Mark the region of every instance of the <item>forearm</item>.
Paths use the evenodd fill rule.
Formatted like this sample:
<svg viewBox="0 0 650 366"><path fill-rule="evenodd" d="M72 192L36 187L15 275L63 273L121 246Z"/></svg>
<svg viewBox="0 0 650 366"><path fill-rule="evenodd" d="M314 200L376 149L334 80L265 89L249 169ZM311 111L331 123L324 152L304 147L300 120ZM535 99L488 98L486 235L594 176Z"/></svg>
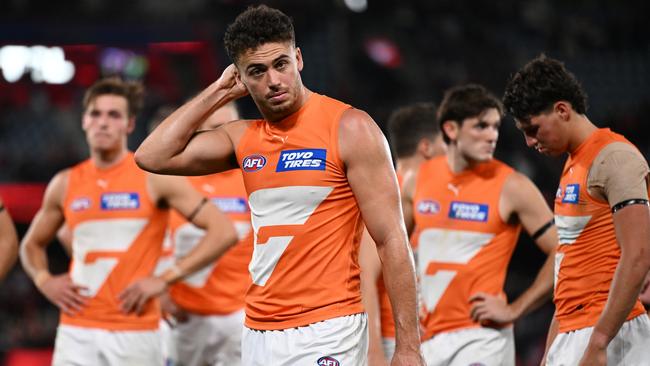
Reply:
<svg viewBox="0 0 650 366"><path fill-rule="evenodd" d="M554 274L555 251L552 251L548 256L544 264L538 273L532 285L514 301L510 304L513 312L514 320L516 320L531 312L538 308L552 297Z"/></svg>
<svg viewBox="0 0 650 366"><path fill-rule="evenodd" d="M378 352L383 352L382 344L381 325L381 315L379 295L377 289L377 276L369 269L364 268L362 262L361 283L362 298L368 318L369 340L369 353Z"/></svg>
<svg viewBox="0 0 650 366"><path fill-rule="evenodd" d="M160 124L142 143L136 151L136 160L141 167L153 172L164 173L167 169L165 163L183 152L201 124L216 110L232 100L226 89L222 88L218 79L198 95L175 111Z"/></svg>
<svg viewBox="0 0 650 366"><path fill-rule="evenodd" d="M20 258L23 269L36 284L38 288L42 282L50 276L47 255L44 248L30 241L21 243L20 252Z"/></svg>
<svg viewBox="0 0 650 366"><path fill-rule="evenodd" d="M381 264L377 252L377 247L367 231L368 230L364 230L360 245L359 260L359 264L361 268L361 283L362 299L368 318L369 340L369 354L378 353L383 353L381 330L381 315L379 294L377 286L377 282L381 273Z"/></svg>
<svg viewBox="0 0 650 366"><path fill-rule="evenodd" d="M220 235L210 235L206 234L190 253L178 260L171 269L163 273L160 277L169 284L176 282L210 264L222 255L237 242L237 238L233 228L232 232L228 231L224 234Z"/></svg>
<svg viewBox="0 0 650 366"><path fill-rule="evenodd" d="M605 348L616 335L632 309L638 298L639 293L650 264L647 258L647 253L627 253L623 252L618 265L611 285L607 303L599 319L594 328L592 339L596 346Z"/></svg>
<svg viewBox="0 0 650 366"><path fill-rule="evenodd" d="M382 264L383 277L393 310L396 333L396 349L405 348L410 348L414 350L419 350L420 341L417 306L416 281L412 254L407 242L398 238L377 247Z"/></svg>
<svg viewBox="0 0 650 366"><path fill-rule="evenodd" d="M542 361L542 365L546 365L546 360L548 356L548 352L558 333L558 323L554 314L550 323L546 341L545 350L544 355Z"/></svg>

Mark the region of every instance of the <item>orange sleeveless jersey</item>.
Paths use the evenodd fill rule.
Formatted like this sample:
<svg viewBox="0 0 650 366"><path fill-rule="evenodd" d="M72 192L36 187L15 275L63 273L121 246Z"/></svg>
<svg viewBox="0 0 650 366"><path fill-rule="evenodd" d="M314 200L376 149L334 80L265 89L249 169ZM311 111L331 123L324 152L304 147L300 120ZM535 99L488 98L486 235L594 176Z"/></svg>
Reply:
<svg viewBox="0 0 650 366"><path fill-rule="evenodd" d="M188 178L192 185L207 197L223 212L230 218L238 232L240 241L223 255L219 260L171 287L170 292L173 300L185 310L204 315L225 315L244 308L244 295L251 282L248 267L253 249L253 242L249 209L241 171L235 169L213 175L192 177ZM177 258L187 255L198 243L205 232L189 222L179 213L172 211L170 218L170 228Z"/></svg>
<svg viewBox="0 0 650 366"><path fill-rule="evenodd" d="M161 254L162 244L168 217L168 210L159 209L148 195L146 174L136 166L131 152L120 163L107 169L98 169L90 159L70 168L68 185L64 200L64 217L73 234L73 256L70 269L70 274L74 283L88 288L82 294L89 296L90 300L80 314L71 317L61 312L61 324L112 330L157 330L160 317L160 308L157 300L152 300L147 303L141 315L125 315L120 310L118 296L127 286L137 280L151 275Z"/></svg>
<svg viewBox="0 0 650 366"><path fill-rule="evenodd" d="M338 129L341 116L350 106L322 95L312 93L300 110L281 121L272 123L262 120L251 121L237 148L237 156L242 168L251 211L251 218L255 237L254 252L249 268L253 283L247 292L245 325L250 328L263 330L282 329L306 325L331 318L363 312L361 301L358 259L359 245L363 224L354 195L348 183L344 164L339 156L338 141Z"/></svg>
<svg viewBox="0 0 650 366"><path fill-rule="evenodd" d="M617 142L630 143L624 137L612 132L608 129L600 129L595 132L576 149L566 161L555 201L555 219L560 243L557 251L555 269L556 273L554 299L560 332L566 332L583 328L594 326L605 307L614 273L620 258L620 249L617 243L611 211L608 203L592 197L588 192L587 182L589 171L593 161L601 150L610 143ZM627 320L644 313L644 309L638 299Z"/></svg>
<svg viewBox="0 0 650 366"><path fill-rule="evenodd" d="M422 320L425 330L424 341L439 333L480 326L471 320L469 297L478 292L504 296L503 288L508 264L520 233L520 225L509 225L502 220L499 210L499 201L505 180L514 172L512 168L494 159L457 175L450 171L445 155L424 163L420 168L415 190L414 203L415 238L418 250L417 266L420 279L420 287L425 315Z"/></svg>

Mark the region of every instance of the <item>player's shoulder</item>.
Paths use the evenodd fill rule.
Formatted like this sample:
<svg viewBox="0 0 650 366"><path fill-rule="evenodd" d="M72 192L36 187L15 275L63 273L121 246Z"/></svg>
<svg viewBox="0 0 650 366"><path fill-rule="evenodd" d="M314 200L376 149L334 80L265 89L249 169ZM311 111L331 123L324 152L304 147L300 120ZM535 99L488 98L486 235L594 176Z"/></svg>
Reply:
<svg viewBox="0 0 650 366"><path fill-rule="evenodd" d="M614 164L614 165L630 163L648 165L647 161L643 155L635 146L628 142L618 141L614 141L601 148L594 159L593 166L596 166L600 164Z"/></svg>
<svg viewBox="0 0 650 366"><path fill-rule="evenodd" d="M48 185L56 185L54 186L63 185L67 185L70 176L73 171L77 166L66 168L65 168L57 172L50 181Z"/></svg>
<svg viewBox="0 0 650 366"><path fill-rule="evenodd" d="M492 159L491 159L489 163L492 168L505 174L511 174L517 172L515 168L504 162L498 159L494 158Z"/></svg>
<svg viewBox="0 0 650 366"><path fill-rule="evenodd" d="M67 191L69 187L70 175L73 168L66 168L61 170L55 174L48 184L45 191L44 198L45 201L49 201L55 203L62 203Z"/></svg>
<svg viewBox="0 0 650 366"><path fill-rule="evenodd" d="M524 203L533 195L539 194L539 190L529 177L522 173L510 167L509 172L505 178L501 192L501 196L511 201Z"/></svg>

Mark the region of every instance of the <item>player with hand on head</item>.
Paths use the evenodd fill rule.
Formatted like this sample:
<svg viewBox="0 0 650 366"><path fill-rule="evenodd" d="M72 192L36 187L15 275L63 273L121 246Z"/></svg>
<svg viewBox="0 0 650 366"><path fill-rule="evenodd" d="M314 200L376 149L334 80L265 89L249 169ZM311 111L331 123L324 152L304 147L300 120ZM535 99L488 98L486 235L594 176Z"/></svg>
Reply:
<svg viewBox="0 0 650 366"><path fill-rule="evenodd" d="M448 153L423 163L417 173L404 182L402 198L405 218L418 252L416 265L420 281L421 297L426 315L423 319L424 332L422 349L427 365L514 365L515 361L512 322L540 305L550 297L553 280L553 255L557 240L551 212L539 191L529 179L493 157L498 138L502 115L501 102L481 85L469 84L448 89L438 109L438 118ZM522 227L532 236L538 246L549 256L531 286L513 302L507 303L503 289L508 266Z"/></svg>
<svg viewBox="0 0 650 366"><path fill-rule="evenodd" d="M210 365L235 366L241 364L241 340L244 318L244 296L251 283L248 267L253 251L252 227L250 221L250 211L241 171L237 168L224 172L203 176L187 177L191 184L230 218L238 232L240 241L226 252L219 260L171 286L162 301L163 309L173 317L173 325L169 339L169 361L173 365L195 366ZM180 214L172 211L169 225L171 240L175 257L181 259L198 244L205 232L188 221ZM224 123L239 118L235 103L230 103L213 113L199 129L204 131L213 129Z"/></svg>
<svg viewBox="0 0 650 366"><path fill-rule="evenodd" d="M312 92L303 85L300 75L303 65L302 53L296 45L292 22L284 13L263 5L247 9L228 27L225 37L226 49L234 64L228 67L218 80L172 114L136 150L136 160L143 169L160 173L187 175L208 174L241 166L249 202L254 236L254 252L249 268L253 282L246 296L246 317L242 345L243 365L365 364L367 357L367 325L361 301L358 258L359 242L364 224L377 244L397 322L397 337L393 365L421 365L413 261L399 207L399 191L386 141L379 128L366 113L334 99ZM252 97L264 119L234 121L209 132L195 134L213 110L248 94Z"/></svg>
<svg viewBox="0 0 650 366"><path fill-rule="evenodd" d="M639 294L650 267L650 209L648 205L649 177L648 163L640 152L628 140L606 128L597 128L586 115L586 96L579 82L559 61L542 55L532 60L514 74L508 82L504 96L506 111L515 118L517 127L523 132L526 144L544 155L559 156L568 153L555 199L555 222L558 228L559 244L556 255L554 300L557 309L549 331L545 361L547 365L633 365L647 364L650 345L650 321L639 299Z"/></svg>

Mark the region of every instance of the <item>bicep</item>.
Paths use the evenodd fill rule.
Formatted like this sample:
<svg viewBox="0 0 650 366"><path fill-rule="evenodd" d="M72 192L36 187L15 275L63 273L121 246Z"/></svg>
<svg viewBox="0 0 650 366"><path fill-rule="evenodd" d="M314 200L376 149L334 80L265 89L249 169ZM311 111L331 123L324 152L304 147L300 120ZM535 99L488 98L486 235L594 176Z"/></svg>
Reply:
<svg viewBox="0 0 650 366"><path fill-rule="evenodd" d="M172 169L175 169L174 174L179 172L185 175L203 175L226 170L233 168L236 161L234 147L230 137L225 127L221 127L214 130L204 131L197 133L190 139L184 152L172 158L170 164Z"/></svg>
<svg viewBox="0 0 650 366"><path fill-rule="evenodd" d="M24 242L34 243L43 247L48 246L55 236L57 231L64 224L63 201L63 197L67 183L67 175L59 174L52 181L48 186L45 192L42 205L34 217L29 228L24 237Z"/></svg>
<svg viewBox="0 0 650 366"><path fill-rule="evenodd" d="M648 178L650 171L647 163L643 157L633 146L623 143L616 143L607 146L596 158L590 169L588 180L588 185L590 193L597 193L601 192L604 197L612 207L617 204L633 199L648 199Z"/></svg>
<svg viewBox="0 0 650 366"><path fill-rule="evenodd" d="M617 241L622 251L632 251L632 253L641 254L645 256L650 256L650 207L645 204L633 204L625 207L617 211L613 214L613 219Z"/></svg>
<svg viewBox="0 0 650 366"><path fill-rule="evenodd" d="M342 119L340 127L339 144L341 157L346 165L348 181L354 193L368 230L372 237L379 246L396 230L403 230L402 215L396 175L392 163L387 142L381 131L371 118L363 112L356 110L347 111Z"/></svg>
<svg viewBox="0 0 650 366"><path fill-rule="evenodd" d="M508 179L504 187L503 198L510 200L510 203L519 221L528 234L532 236L542 230L543 231L536 240L536 244L546 253L551 252L556 246L558 242L556 229L554 225L550 226L545 226L553 220L553 215L547 203L538 188L526 177L518 173L513 173Z"/></svg>

